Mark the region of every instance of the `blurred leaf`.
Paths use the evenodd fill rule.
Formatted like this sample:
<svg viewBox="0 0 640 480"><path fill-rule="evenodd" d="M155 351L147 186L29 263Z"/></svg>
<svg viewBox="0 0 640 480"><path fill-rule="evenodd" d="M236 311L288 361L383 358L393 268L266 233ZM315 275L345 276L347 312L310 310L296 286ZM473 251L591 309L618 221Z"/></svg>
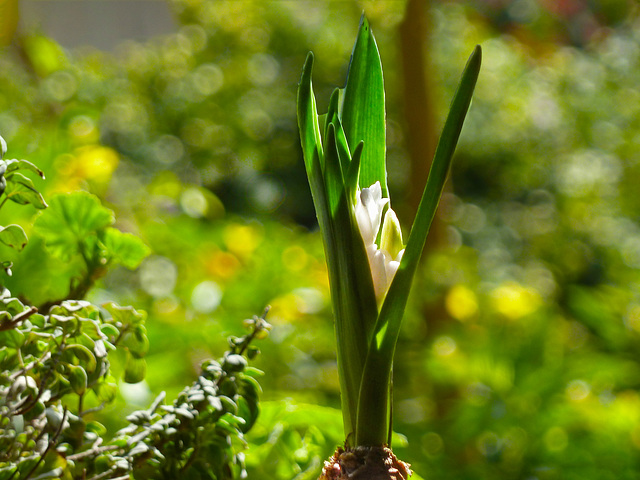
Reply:
<svg viewBox="0 0 640 480"><path fill-rule="evenodd" d="M3 0L0 4L0 46L5 46L10 44L13 39L14 35L19 23L19 13L18 0ZM4 142L4 140L0 140L0 142Z"/></svg>
<svg viewBox="0 0 640 480"><path fill-rule="evenodd" d="M20 330L16 329L11 329L9 330L0 331L0 345L4 345L10 348L20 348L24 343L25 339L25 335Z"/></svg>
<svg viewBox="0 0 640 480"><path fill-rule="evenodd" d="M23 229L23 228L18 225L13 224L5 227L0 227L0 241L6 245L16 249L20 251L25 247L28 241L26 234Z"/></svg>
<svg viewBox="0 0 640 480"><path fill-rule="evenodd" d="M136 358L128 352L127 353L125 368L123 380L127 383L132 383L132 384L141 382L144 378L146 374L146 361L141 358Z"/></svg>
<svg viewBox="0 0 640 480"><path fill-rule="evenodd" d="M145 257L149 255L150 250L139 238L132 234L128 233L123 233L114 228L107 228L104 234L103 241L104 245L107 250L107 254L112 260L124 266L129 269L133 269L137 268Z"/></svg>
<svg viewBox="0 0 640 480"><path fill-rule="evenodd" d="M47 204L42 196L35 188L32 180L19 173L15 172L4 177L6 181L6 187L4 192L8 199L18 204L23 205L31 204L38 209L43 209L47 208Z"/></svg>
<svg viewBox="0 0 640 480"><path fill-rule="evenodd" d="M131 355L136 358L141 358L145 356L149 348L149 341L146 335L146 330L144 325L135 325L133 328L126 332L122 340L122 344L127 347Z"/></svg>
<svg viewBox="0 0 640 480"><path fill-rule="evenodd" d="M114 222L114 216L112 211L102 206L98 198L85 192L74 192L74 193L58 195L52 198L50 208L40 214L34 223L34 231L43 238L48 249L57 257L66 261L82 252L89 237L106 228Z"/></svg>

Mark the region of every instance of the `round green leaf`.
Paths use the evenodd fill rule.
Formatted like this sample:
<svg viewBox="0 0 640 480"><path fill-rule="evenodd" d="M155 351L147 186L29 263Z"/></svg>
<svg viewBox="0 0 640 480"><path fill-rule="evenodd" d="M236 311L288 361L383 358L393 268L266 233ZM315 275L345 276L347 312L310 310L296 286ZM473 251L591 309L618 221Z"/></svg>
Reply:
<svg viewBox="0 0 640 480"><path fill-rule="evenodd" d="M80 366L68 365L68 379L72 389L76 394L80 395L84 393L87 387L87 374L85 370Z"/></svg>

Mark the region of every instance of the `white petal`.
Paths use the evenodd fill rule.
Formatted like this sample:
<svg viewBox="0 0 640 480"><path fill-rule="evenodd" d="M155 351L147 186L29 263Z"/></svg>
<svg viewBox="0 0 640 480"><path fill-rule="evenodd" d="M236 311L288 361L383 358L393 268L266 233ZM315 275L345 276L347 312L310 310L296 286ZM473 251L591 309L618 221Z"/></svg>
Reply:
<svg viewBox="0 0 640 480"><path fill-rule="evenodd" d="M368 188L363 188L359 196L360 201L365 208L368 214L375 239L379 230L384 206L389 202L389 198L382 198L382 193L380 183L377 182Z"/></svg>
<svg viewBox="0 0 640 480"><path fill-rule="evenodd" d="M385 257L382 251L377 250L371 260L371 268L372 276L376 298L379 300L383 297L387 289L387 282Z"/></svg>
<svg viewBox="0 0 640 480"><path fill-rule="evenodd" d="M361 235L366 246L374 242L377 232L374 232L370 217L366 207L363 204L361 200L361 195L359 194L357 198L355 209L356 222L357 222Z"/></svg>
<svg viewBox="0 0 640 480"><path fill-rule="evenodd" d="M386 268L386 272L387 284L386 289L387 291L397 271L400 264L400 262L396 261L391 261L387 263Z"/></svg>

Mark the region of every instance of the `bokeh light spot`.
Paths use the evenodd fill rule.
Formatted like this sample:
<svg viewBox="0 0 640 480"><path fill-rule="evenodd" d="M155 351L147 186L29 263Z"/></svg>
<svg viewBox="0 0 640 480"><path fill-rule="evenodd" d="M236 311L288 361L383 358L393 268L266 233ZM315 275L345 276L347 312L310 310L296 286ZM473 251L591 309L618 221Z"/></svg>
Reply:
<svg viewBox="0 0 640 480"><path fill-rule="evenodd" d="M580 402L586 399L590 395L591 391L591 386L586 382L582 380L573 380L566 386L566 393L569 399L574 402Z"/></svg>
<svg viewBox="0 0 640 480"><path fill-rule="evenodd" d="M176 285L178 272L176 266L172 261L165 257L159 256L153 256L146 259L142 264L139 271L139 280L142 289L150 295L157 297L162 297L167 296L172 293Z"/></svg>
<svg viewBox="0 0 640 480"><path fill-rule="evenodd" d="M539 295L535 292L520 285L514 282L508 282L495 289L492 293L493 305L497 312L512 320L520 318L533 312L540 306L541 302Z"/></svg>
<svg viewBox="0 0 640 480"><path fill-rule="evenodd" d="M439 356L447 356L451 355L456 351L457 345L454 339L448 336L442 336L437 338L434 342L433 347L435 353Z"/></svg>
<svg viewBox="0 0 640 480"><path fill-rule="evenodd" d="M547 431L544 436L544 443L546 447L549 451L556 452L563 451L567 447L568 443L568 437L567 432L562 427L554 426Z"/></svg>
<svg viewBox="0 0 640 480"><path fill-rule="evenodd" d="M456 285L449 291L445 299L445 305L448 312L452 317L460 321L464 321L474 316L478 311L478 305L477 298L474 292L468 288L462 285Z"/></svg>
<svg viewBox="0 0 640 480"><path fill-rule="evenodd" d="M201 313L210 313L217 309L223 297L223 293L219 285L213 281L205 281L200 283L193 289L191 297L191 304L195 310Z"/></svg>

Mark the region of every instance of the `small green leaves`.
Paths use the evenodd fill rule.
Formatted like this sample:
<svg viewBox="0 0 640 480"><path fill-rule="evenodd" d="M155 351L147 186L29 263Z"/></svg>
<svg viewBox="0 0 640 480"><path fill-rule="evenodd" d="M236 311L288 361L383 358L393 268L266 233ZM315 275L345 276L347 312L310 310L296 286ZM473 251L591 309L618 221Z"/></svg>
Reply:
<svg viewBox="0 0 640 480"><path fill-rule="evenodd" d="M6 245L19 251L23 249L26 245L28 240L26 234L22 228L18 225L13 224L5 227L0 227L0 242Z"/></svg>

